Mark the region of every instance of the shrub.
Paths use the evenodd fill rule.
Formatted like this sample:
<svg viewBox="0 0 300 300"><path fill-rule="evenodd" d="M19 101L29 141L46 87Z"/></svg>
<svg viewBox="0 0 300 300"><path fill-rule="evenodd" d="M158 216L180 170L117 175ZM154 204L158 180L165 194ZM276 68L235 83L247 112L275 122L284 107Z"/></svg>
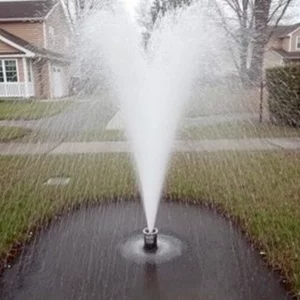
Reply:
<svg viewBox="0 0 300 300"><path fill-rule="evenodd" d="M278 67L267 69L266 74L266 81L269 94L268 100L270 116L272 122L274 122L295 127L300 127L300 65L294 65L292 66Z"/></svg>

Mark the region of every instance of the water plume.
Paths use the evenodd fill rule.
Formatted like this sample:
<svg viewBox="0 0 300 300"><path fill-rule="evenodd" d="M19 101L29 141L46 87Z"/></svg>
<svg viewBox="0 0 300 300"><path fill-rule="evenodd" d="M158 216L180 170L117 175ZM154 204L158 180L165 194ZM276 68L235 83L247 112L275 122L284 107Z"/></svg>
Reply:
<svg viewBox="0 0 300 300"><path fill-rule="evenodd" d="M80 35L82 50L80 58L90 62L90 68L85 72L90 72L90 77L96 77L105 74L110 86L114 91L124 118L127 134L131 142L140 182L140 188L149 231L154 228L155 221L173 142L180 119L184 110L184 106L192 91L193 85L199 74L209 74L220 67L219 63L223 58L216 56L211 43L212 39L220 42L221 36L210 20L204 8L196 4L180 11L167 13L155 26L146 51L142 43L140 30L121 9L117 9L109 11L94 11L82 24Z"/></svg>

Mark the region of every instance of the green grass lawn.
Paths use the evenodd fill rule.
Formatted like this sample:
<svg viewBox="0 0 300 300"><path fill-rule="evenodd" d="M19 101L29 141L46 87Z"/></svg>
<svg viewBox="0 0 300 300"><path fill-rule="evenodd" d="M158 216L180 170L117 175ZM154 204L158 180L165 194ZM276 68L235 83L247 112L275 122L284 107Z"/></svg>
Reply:
<svg viewBox="0 0 300 300"><path fill-rule="evenodd" d="M231 85L233 82L222 83L224 84L217 84L213 86L202 87L194 92L194 95L189 100L189 104L187 107L187 112L188 116L193 117L205 116L215 114L238 113L246 113L253 112L259 113L260 93L259 88L251 87L253 88L244 88L236 86L235 87ZM267 109L267 94L265 90L263 105L264 109Z"/></svg>
<svg viewBox="0 0 300 300"><path fill-rule="evenodd" d="M30 135L31 131L30 129L29 129L18 127L0 126L0 143L9 142L14 140L18 140L25 137L25 136Z"/></svg>
<svg viewBox="0 0 300 300"><path fill-rule="evenodd" d="M22 100L18 101L0 101L0 120L30 120L39 119L45 117L52 116L65 110L72 103L69 101L49 102L31 101Z"/></svg>
<svg viewBox="0 0 300 300"><path fill-rule="evenodd" d="M187 128L183 128L177 135L177 139L190 140L213 139L229 139L252 138L291 137L300 137L300 129L283 126L279 126L270 124L256 124L248 122L240 122L230 123L228 122L219 124L207 126L200 126ZM78 141L82 142L99 141L121 141L126 140L126 136L123 131L115 130L106 130L99 128L101 129L84 132L77 136L70 136L65 138L66 141ZM40 138L36 135L36 139Z"/></svg>
<svg viewBox="0 0 300 300"><path fill-rule="evenodd" d="M248 138L287 137L300 137L300 129L284 126L274 125L267 123L236 122L228 122L222 123L216 125L192 127L183 129L181 133L181 137L185 139L191 140L206 139L220 139L224 138L231 139L244 138Z"/></svg>
<svg viewBox="0 0 300 300"><path fill-rule="evenodd" d="M251 238L266 254L266 258L272 267L281 269L287 278L294 293L300 292L300 152L277 152L223 152L211 154L176 154L171 162L164 193L175 202L179 199L213 205L221 209L233 219L238 221ZM68 207L86 203L108 201L113 198L127 198L137 194L136 181L129 156L124 154L100 154L95 155L61 156L10 157L0 157L0 252L3 260L15 241L24 241L28 236L28 230L52 218L54 214ZM70 185L63 187L44 186L44 181L53 176L67 176L71 178Z"/></svg>

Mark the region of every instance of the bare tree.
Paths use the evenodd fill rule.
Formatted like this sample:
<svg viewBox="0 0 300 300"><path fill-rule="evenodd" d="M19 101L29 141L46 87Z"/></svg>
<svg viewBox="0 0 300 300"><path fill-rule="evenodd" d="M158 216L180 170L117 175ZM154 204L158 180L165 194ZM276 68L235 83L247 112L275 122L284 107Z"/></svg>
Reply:
<svg viewBox="0 0 300 300"><path fill-rule="evenodd" d="M110 7L114 4L116 0L61 0L65 6L66 10L67 9L68 13L72 18L73 22L76 23L76 19L77 20L81 19L84 15L88 13L94 9L100 9L104 7Z"/></svg>
<svg viewBox="0 0 300 300"><path fill-rule="evenodd" d="M151 31L153 30L153 24L151 18L150 9L151 11L151 2L150 4L148 0L141 0L138 7L137 8L136 13L137 17L137 21L139 25L141 28L142 38L144 45L145 49L146 48L151 35Z"/></svg>
<svg viewBox="0 0 300 300"><path fill-rule="evenodd" d="M193 0L154 0L152 5L151 10L152 23L155 24L155 23L160 16L164 16L168 10L175 10L184 6L187 6L191 4Z"/></svg>
<svg viewBox="0 0 300 300"><path fill-rule="evenodd" d="M254 36L252 46L252 54L249 73L251 80L258 83L262 81L262 74L264 57L265 47L270 38L272 34L271 30L268 31L268 25L271 24L275 25L271 28L276 28L281 20L285 14L287 9L294 0L255 0L253 13L255 22L254 23Z"/></svg>
<svg viewBox="0 0 300 300"><path fill-rule="evenodd" d="M288 8L294 0L214 0L213 5L220 21L220 25L225 31L231 42L231 52L237 68L243 82L247 83L250 79L254 82L260 82L262 78L262 73L265 47L273 33L267 28L272 23L274 29L283 18ZM236 58L236 47L238 50L238 58Z"/></svg>
<svg viewBox="0 0 300 300"><path fill-rule="evenodd" d="M141 0L139 6L137 10L138 20L139 25L142 27L142 34L145 47L147 47L148 42L150 38L155 25L160 18L164 17L167 11L174 10L190 5L194 0L154 0L151 4L151 1L147 0Z"/></svg>

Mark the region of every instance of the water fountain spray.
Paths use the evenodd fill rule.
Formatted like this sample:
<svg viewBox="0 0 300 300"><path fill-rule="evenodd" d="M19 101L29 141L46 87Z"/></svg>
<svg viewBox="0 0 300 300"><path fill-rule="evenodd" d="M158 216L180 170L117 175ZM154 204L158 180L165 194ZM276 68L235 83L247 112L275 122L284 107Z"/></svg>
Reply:
<svg viewBox="0 0 300 300"><path fill-rule="evenodd" d="M181 119L185 111L185 102L192 98L194 86L198 86L198 82L202 77L206 83L218 69L225 70L220 61L225 61L222 57L219 45L223 38L218 27L215 31L209 17L209 11L205 11L202 5L194 4L179 14L175 14L171 11L164 16L151 33L151 38L146 49L142 48L141 33L123 11L117 8L113 11L96 11L83 22L79 35L82 39L77 43L87 46L80 47L77 56L81 59L80 65L91 65L83 74L88 81L92 78L99 78L99 86L106 85L113 93L118 102L119 112L124 119L124 128L129 139L139 179L142 198L147 224L149 231L145 236L151 238L154 227L170 158ZM211 45L212 38L218 42L217 47Z"/></svg>
<svg viewBox="0 0 300 300"><path fill-rule="evenodd" d="M144 239L144 247L145 251L150 252L155 252L157 249L157 240L158 230L159 229L155 228L151 231L150 232L149 228L145 228L143 231Z"/></svg>

